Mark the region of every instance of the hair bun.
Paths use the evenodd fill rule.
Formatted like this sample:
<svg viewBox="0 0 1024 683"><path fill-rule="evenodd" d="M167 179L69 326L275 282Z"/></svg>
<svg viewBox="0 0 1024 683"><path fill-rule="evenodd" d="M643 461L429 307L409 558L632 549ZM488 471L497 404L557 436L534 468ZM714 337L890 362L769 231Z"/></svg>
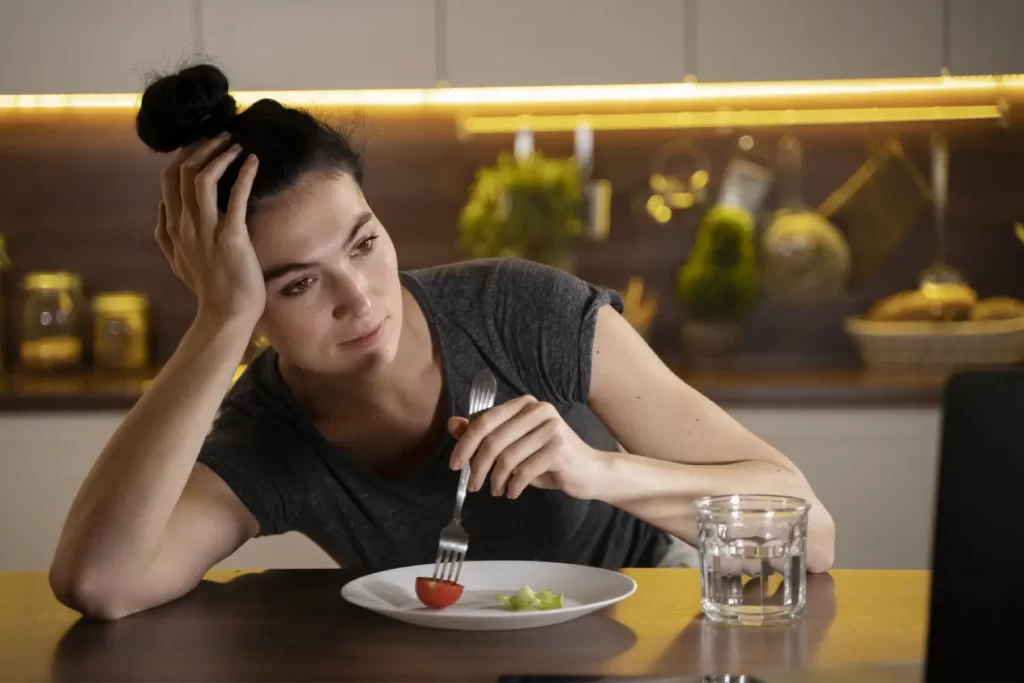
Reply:
<svg viewBox="0 0 1024 683"><path fill-rule="evenodd" d="M217 67L203 64L186 68L174 74L163 76L148 86L143 94L136 120L137 135L148 147L159 152L169 152L189 145L205 137L211 137L225 130L236 112L236 102L228 92L228 79Z"/></svg>

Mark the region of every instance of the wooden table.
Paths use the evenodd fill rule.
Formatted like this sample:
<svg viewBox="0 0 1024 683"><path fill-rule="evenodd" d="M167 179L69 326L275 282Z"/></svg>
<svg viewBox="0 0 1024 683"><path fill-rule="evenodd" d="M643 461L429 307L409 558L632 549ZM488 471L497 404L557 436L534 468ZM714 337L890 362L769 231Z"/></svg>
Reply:
<svg viewBox="0 0 1024 683"><path fill-rule="evenodd" d="M772 680L771 672L790 671L784 679L792 681L813 671L815 680L869 680L913 680L919 675L926 642L929 573L912 571L840 571L808 577L808 610L802 621L783 627L723 627L700 618L699 573L688 569L625 570L639 582L637 594L604 612L545 629L488 633L449 632L407 626L351 606L339 598L340 587L355 575L341 570L270 570L262 572L213 571L195 592L172 604L113 623L88 622L55 601L43 573L0 573L0 681L238 680L464 680L497 681L499 676L524 674L639 675L749 674ZM911 662L907 665L870 668L870 676L857 666Z"/></svg>

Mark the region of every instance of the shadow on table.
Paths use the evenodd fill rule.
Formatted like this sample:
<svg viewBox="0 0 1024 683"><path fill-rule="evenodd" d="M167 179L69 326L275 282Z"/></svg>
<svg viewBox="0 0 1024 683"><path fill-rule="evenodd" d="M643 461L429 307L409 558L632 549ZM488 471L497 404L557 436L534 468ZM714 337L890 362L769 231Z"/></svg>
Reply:
<svg viewBox="0 0 1024 683"><path fill-rule="evenodd" d="M434 630L403 624L350 605L340 597L340 588L358 574L343 570L271 570L237 577L224 583L204 581L192 593L172 603L109 624L81 618L64 634L54 653L50 676L57 681L240 680L330 679L335 680L495 680L499 672L569 670L595 671L602 661L630 650L637 640L633 630L598 613L565 624L538 629L486 633Z"/></svg>

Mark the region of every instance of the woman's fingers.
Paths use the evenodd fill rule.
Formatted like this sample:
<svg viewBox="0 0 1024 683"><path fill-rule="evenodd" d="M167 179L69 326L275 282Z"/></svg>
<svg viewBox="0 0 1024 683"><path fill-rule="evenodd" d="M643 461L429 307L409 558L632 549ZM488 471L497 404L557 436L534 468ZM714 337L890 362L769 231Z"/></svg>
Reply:
<svg viewBox="0 0 1024 683"><path fill-rule="evenodd" d="M510 483L527 461L532 460L534 455L547 447L552 431L547 421L543 421L529 432L504 449L492 467L490 472L491 494L497 496L508 494L511 498L512 490Z"/></svg>
<svg viewBox="0 0 1024 683"><path fill-rule="evenodd" d="M497 494L496 484L492 470L500 460L504 462L510 449L515 449L517 453L528 445L524 444L517 449L516 446L540 425L537 413L526 408L485 436L471 459L472 475L468 487L471 492L481 490L488 475L492 475L492 493ZM527 457L528 453L521 457ZM534 448L539 447L538 443Z"/></svg>
<svg viewBox="0 0 1024 683"><path fill-rule="evenodd" d="M258 168L258 158L251 153L246 159L241 168L231 191L224 227L225 231L237 231L244 230L246 225L246 212L249 199Z"/></svg>
<svg viewBox="0 0 1024 683"><path fill-rule="evenodd" d="M473 458L480 444L486 436L528 406L537 402L534 397L526 395L511 400L487 410L472 419L468 427L459 439L451 454L450 465L452 469L459 470Z"/></svg>
<svg viewBox="0 0 1024 683"><path fill-rule="evenodd" d="M196 204L198 208L199 222L198 230L202 239L210 244L214 239L216 227L219 222L219 212L217 204L217 188L218 182L229 167L241 153L241 145L235 144L209 161L195 177L194 184L196 195Z"/></svg>
<svg viewBox="0 0 1024 683"><path fill-rule="evenodd" d="M550 443L546 443L521 464L515 468L512 476L508 483L506 495L510 499L517 499L525 490L532 483L550 470L557 445Z"/></svg>
<svg viewBox="0 0 1024 683"><path fill-rule="evenodd" d="M481 487L493 461L503 447L511 443L508 438L511 433L521 435L527 433L533 427L525 428L521 426L505 426L528 407L537 402L532 396L522 396L488 410L473 419L453 450L450 462L453 469L460 469L471 460L473 465L473 475L469 483L469 491L475 491Z"/></svg>
<svg viewBox="0 0 1024 683"><path fill-rule="evenodd" d="M165 201L158 202L158 218L154 236L165 257L171 265L173 270L174 258L174 250L173 243L167 231L167 214Z"/></svg>
<svg viewBox="0 0 1024 683"><path fill-rule="evenodd" d="M179 183L182 211L193 216L194 222L200 218L200 208L197 203L196 192L196 178L212 159L220 153L229 141L229 136L226 132L221 134L201 144L180 166Z"/></svg>
<svg viewBox="0 0 1024 683"><path fill-rule="evenodd" d="M180 149L171 162L161 171L161 192L168 220L168 232L173 238L176 233L182 209L182 203L180 191L180 183L181 165L198 149L198 144Z"/></svg>

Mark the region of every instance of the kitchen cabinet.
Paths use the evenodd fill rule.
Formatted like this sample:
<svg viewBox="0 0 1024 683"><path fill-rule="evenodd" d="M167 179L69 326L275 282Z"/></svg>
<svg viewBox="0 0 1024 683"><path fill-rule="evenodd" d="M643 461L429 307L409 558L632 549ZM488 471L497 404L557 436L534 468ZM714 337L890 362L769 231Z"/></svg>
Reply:
<svg viewBox="0 0 1024 683"><path fill-rule="evenodd" d="M104 446L124 417L126 413L98 411L77 413L16 413L0 414L0 571L43 571L49 567L65 518L79 487ZM293 533L278 536L254 539L216 566L224 569L328 567L337 566L322 550L306 538Z"/></svg>
<svg viewBox="0 0 1024 683"><path fill-rule="evenodd" d="M696 31L695 62L686 66L701 81L737 81L909 77L938 76L942 66L943 0L700 0L695 0Z"/></svg>
<svg viewBox="0 0 1024 683"><path fill-rule="evenodd" d="M661 82L680 81L684 76L684 0L493 0L448 0L444 3L447 62L446 77L455 86L499 86Z"/></svg>
<svg viewBox="0 0 1024 683"><path fill-rule="evenodd" d="M792 459L802 469L834 517L837 527L837 566L851 568L927 568L929 564L940 415L938 406L810 407L724 406L736 419ZM65 517L79 486L108 439L125 415L123 411L76 413L0 413L0 571L47 569ZM216 566L220 568L275 568L336 566L314 543L293 532L281 536L253 539Z"/></svg>
<svg viewBox="0 0 1024 683"><path fill-rule="evenodd" d="M0 93L128 93L141 91L150 72L170 69L193 51L192 3L158 0L0 0Z"/></svg>
<svg viewBox="0 0 1024 683"><path fill-rule="evenodd" d="M424 88L436 84L435 3L427 0L279 0L200 0L203 50L219 62L231 79L231 88L241 90L301 90L367 88Z"/></svg>
<svg viewBox="0 0 1024 683"><path fill-rule="evenodd" d="M848 568L929 569L941 421L941 407L881 405L870 407L725 407L735 419L790 458L801 469L832 516L837 529L836 567Z"/></svg>
<svg viewBox="0 0 1024 683"><path fill-rule="evenodd" d="M1024 3L1020 0L951 0L949 69L955 75L1002 74L1024 74L1024 43L1021 39L1021 30L1024 26Z"/></svg>

